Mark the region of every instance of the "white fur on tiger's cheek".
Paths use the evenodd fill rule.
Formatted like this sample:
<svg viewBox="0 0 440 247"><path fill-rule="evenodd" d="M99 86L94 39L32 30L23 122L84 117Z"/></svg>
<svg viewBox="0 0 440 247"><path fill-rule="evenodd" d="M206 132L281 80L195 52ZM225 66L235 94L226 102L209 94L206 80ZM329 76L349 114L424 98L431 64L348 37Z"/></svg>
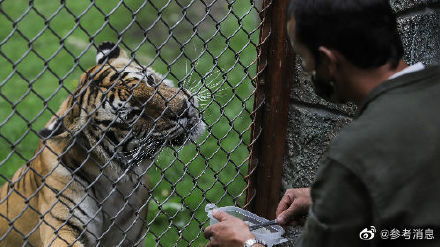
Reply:
<svg viewBox="0 0 440 247"><path fill-rule="evenodd" d="M53 131L57 122L56 120L52 122L47 128L48 130Z"/></svg>
<svg viewBox="0 0 440 247"><path fill-rule="evenodd" d="M196 142L198 138L202 136L206 129L206 125L202 118L201 117L195 127L193 127L193 131L194 132L190 133L189 139L194 142Z"/></svg>

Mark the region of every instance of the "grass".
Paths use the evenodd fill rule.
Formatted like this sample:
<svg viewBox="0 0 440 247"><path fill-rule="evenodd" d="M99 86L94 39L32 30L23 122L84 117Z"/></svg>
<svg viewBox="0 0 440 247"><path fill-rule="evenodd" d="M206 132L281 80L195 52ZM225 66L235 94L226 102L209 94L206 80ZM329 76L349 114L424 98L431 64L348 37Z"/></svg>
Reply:
<svg viewBox="0 0 440 247"><path fill-rule="evenodd" d="M104 41L118 42L141 63L149 65L181 85L191 80L193 87L200 88L196 93L203 96L200 109L208 126L206 134L195 144L176 149L168 148L161 153L149 172L153 191L153 198L150 202L148 219L149 225L146 246L203 246L206 242L200 231L206 224L207 218L203 208L207 202L221 205L242 205L244 201L245 177L247 171L248 149L254 88L250 79L255 73L256 50L254 44L258 41L257 16L249 1L204 1L192 3L188 0L166 1L162 0L144 1L129 0L120 2L99 0L93 2L68 0L59 2L35 0L31 7L26 0L5 0L0 3L0 101L0 183L11 177L14 172L32 158L38 142L36 132L42 128L69 92L75 88L80 74L94 63L95 52L94 45Z"/></svg>

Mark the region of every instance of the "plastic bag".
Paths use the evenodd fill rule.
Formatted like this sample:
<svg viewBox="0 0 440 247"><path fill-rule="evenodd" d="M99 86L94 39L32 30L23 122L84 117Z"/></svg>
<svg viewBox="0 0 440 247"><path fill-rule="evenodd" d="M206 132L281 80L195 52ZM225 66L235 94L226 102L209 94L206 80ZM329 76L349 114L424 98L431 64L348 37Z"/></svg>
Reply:
<svg viewBox="0 0 440 247"><path fill-rule="evenodd" d="M207 204L205 207L205 211L206 211L210 220L210 225L212 225L219 222L212 216L212 210L215 209L226 212L236 217L241 219L250 225L258 224L266 222L270 220L258 216L248 211L234 206L230 206L222 207L218 208L215 204ZM278 244L288 241L284 238L282 236L285 232L283 228L277 225L273 225L271 226L263 227L259 229L252 231L256 238L257 239L266 242L269 247Z"/></svg>

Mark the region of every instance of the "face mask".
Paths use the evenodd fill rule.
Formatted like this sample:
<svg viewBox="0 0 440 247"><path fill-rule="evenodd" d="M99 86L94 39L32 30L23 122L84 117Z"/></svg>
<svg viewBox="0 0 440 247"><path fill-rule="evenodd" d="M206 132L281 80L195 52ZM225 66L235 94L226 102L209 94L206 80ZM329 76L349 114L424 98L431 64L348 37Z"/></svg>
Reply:
<svg viewBox="0 0 440 247"><path fill-rule="evenodd" d="M316 95L332 103L341 103L337 100L335 86L333 81L326 79L322 77L314 70L311 74L311 79Z"/></svg>

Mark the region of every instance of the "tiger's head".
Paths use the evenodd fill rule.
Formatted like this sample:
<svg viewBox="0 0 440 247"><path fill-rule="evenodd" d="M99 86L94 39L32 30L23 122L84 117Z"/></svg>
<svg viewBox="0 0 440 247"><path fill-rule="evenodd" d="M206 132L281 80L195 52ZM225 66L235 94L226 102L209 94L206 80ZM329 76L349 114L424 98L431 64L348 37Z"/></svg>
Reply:
<svg viewBox="0 0 440 247"><path fill-rule="evenodd" d="M182 88L174 87L173 83L151 69L135 62L127 56L126 52L111 42L105 42L99 46L96 58L97 64L82 74L78 88L64 101L56 115L48 123L40 135L47 139L67 138L74 139L88 150L104 160L114 162L122 168L148 160L152 160L161 148L165 146L181 146L191 140L193 141L203 133L205 125L197 108L198 104L196 98L188 91Z"/></svg>

